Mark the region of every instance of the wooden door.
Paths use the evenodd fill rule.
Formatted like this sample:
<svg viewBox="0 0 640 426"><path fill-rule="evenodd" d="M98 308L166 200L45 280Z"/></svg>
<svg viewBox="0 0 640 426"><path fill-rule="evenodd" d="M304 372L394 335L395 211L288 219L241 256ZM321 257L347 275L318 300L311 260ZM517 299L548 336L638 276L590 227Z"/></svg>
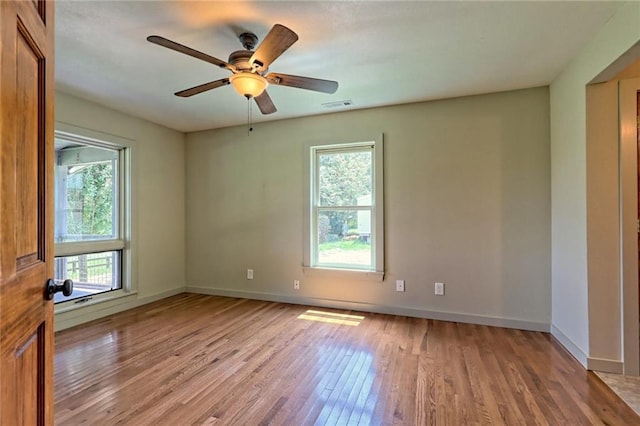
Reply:
<svg viewBox="0 0 640 426"><path fill-rule="evenodd" d="M18 425L47 425L53 422L53 302L45 299L45 285L48 278L53 276L53 109L54 103L53 58L53 33L54 3L41 0L2 1L0 5L0 256L0 424L9 426Z"/></svg>

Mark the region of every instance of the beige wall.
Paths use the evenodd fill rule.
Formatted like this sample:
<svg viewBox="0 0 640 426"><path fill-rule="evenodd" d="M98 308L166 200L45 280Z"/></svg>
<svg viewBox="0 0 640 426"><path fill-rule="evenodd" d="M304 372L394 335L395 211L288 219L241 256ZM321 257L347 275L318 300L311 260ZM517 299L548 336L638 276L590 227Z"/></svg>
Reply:
<svg viewBox="0 0 640 426"><path fill-rule="evenodd" d="M620 333L620 324L610 317L621 314L606 310L613 306L615 294L606 293L611 280L602 279L608 272L604 269L598 270L598 265L590 264L592 252L588 252L588 240L596 244L599 237L594 226L587 229L587 173L591 173L593 167L606 167L605 163L611 161L611 152L605 147L593 147L592 154L598 154L598 149L604 149L603 165L597 166L595 159L587 170L587 118L586 85L640 40L640 3L629 2L622 7L551 85L550 92L551 122L552 246L552 332L572 353L583 365L587 365L593 347L599 356L617 356L621 347L604 349L611 341L611 334L617 337ZM590 211L590 220L599 217L606 221L607 213ZM606 174L599 176L593 176L592 184L612 178ZM597 296L607 294L601 305ZM606 197L603 201L610 203L612 198Z"/></svg>
<svg viewBox="0 0 640 426"><path fill-rule="evenodd" d="M134 189L133 234L134 274L132 280L138 294L118 300L83 307L74 311L56 315L56 328L61 329L91 319L182 291L185 284L185 209L184 192L185 176L184 153L184 134L104 107L63 93L56 93L56 122L66 126L74 126L78 128L131 140L133 160L132 168Z"/></svg>
<svg viewBox="0 0 640 426"><path fill-rule="evenodd" d="M546 330L550 323L550 241L549 100L547 87L518 91L257 124L249 137L244 126L188 134L186 147L187 179L187 282L188 290L332 306L339 306ZM383 283L303 274L303 162L308 158L304 147L319 141L356 141L384 132L386 277ZM435 281L446 283L445 297L432 295ZM395 292L395 279L406 279L406 293ZM246 268L255 269L255 280L246 280ZM301 291L293 291L292 279L301 279Z"/></svg>

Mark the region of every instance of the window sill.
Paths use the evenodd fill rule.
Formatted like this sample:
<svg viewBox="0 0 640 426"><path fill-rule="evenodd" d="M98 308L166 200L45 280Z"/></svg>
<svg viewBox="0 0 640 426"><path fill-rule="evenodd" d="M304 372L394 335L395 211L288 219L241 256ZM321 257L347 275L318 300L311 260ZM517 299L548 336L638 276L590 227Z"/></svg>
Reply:
<svg viewBox="0 0 640 426"><path fill-rule="evenodd" d="M67 312L74 311L87 307L94 306L103 303L120 299L124 299L133 296L137 295L137 291L127 292L123 290L119 290L110 294L110 292L96 295L95 298L91 297L84 302L80 302L83 298L76 299L60 303L54 306L54 314L59 314Z"/></svg>
<svg viewBox="0 0 640 426"><path fill-rule="evenodd" d="M367 281L382 282L384 278L384 271L369 271L365 270L343 269L320 267L303 266L303 274L310 276L319 276L327 278L337 278Z"/></svg>

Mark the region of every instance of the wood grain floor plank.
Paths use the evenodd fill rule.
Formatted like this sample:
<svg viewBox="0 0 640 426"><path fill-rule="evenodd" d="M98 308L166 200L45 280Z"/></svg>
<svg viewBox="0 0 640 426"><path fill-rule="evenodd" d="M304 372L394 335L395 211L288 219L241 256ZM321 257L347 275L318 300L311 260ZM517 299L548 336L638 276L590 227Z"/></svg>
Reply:
<svg viewBox="0 0 640 426"><path fill-rule="evenodd" d="M315 352L311 357L311 366L309 369L314 372L313 376L309 382L309 386L305 386L305 383L299 382L297 389L298 395L306 394L308 397L300 404L296 414L288 419L290 420L283 424L312 424L324 407L324 399L319 397L322 393L326 386L327 381L331 378L329 371L333 369L333 365L340 362L344 354L345 349L342 342L327 337L319 342ZM303 388L307 387L306 392Z"/></svg>
<svg viewBox="0 0 640 426"><path fill-rule="evenodd" d="M640 418L592 373L585 371L549 334L449 322L202 295L182 294L56 334L56 380L55 421L57 425L313 425L470 425L589 424L626 425L640 424Z"/></svg>

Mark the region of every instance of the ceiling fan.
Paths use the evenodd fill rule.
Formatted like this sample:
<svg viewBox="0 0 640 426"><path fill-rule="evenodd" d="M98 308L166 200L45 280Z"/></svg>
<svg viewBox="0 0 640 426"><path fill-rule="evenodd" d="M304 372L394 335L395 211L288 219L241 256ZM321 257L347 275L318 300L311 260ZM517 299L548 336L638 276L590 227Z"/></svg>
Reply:
<svg viewBox="0 0 640 426"><path fill-rule="evenodd" d="M241 33L239 38L245 50L234 51L229 56L228 62L219 59L157 35L152 35L146 38L150 42L196 58L228 70L233 74L229 77L209 82L187 89L176 92L175 96L188 97L223 86L231 84L237 92L248 99L253 98L263 114L270 114L278 111L265 89L270 84L304 89L331 94L337 90L339 84L335 81L276 73L268 73L268 69L272 62L276 59L298 40L297 34L290 29L277 23L270 31L254 52L253 50L259 38L254 33Z"/></svg>

